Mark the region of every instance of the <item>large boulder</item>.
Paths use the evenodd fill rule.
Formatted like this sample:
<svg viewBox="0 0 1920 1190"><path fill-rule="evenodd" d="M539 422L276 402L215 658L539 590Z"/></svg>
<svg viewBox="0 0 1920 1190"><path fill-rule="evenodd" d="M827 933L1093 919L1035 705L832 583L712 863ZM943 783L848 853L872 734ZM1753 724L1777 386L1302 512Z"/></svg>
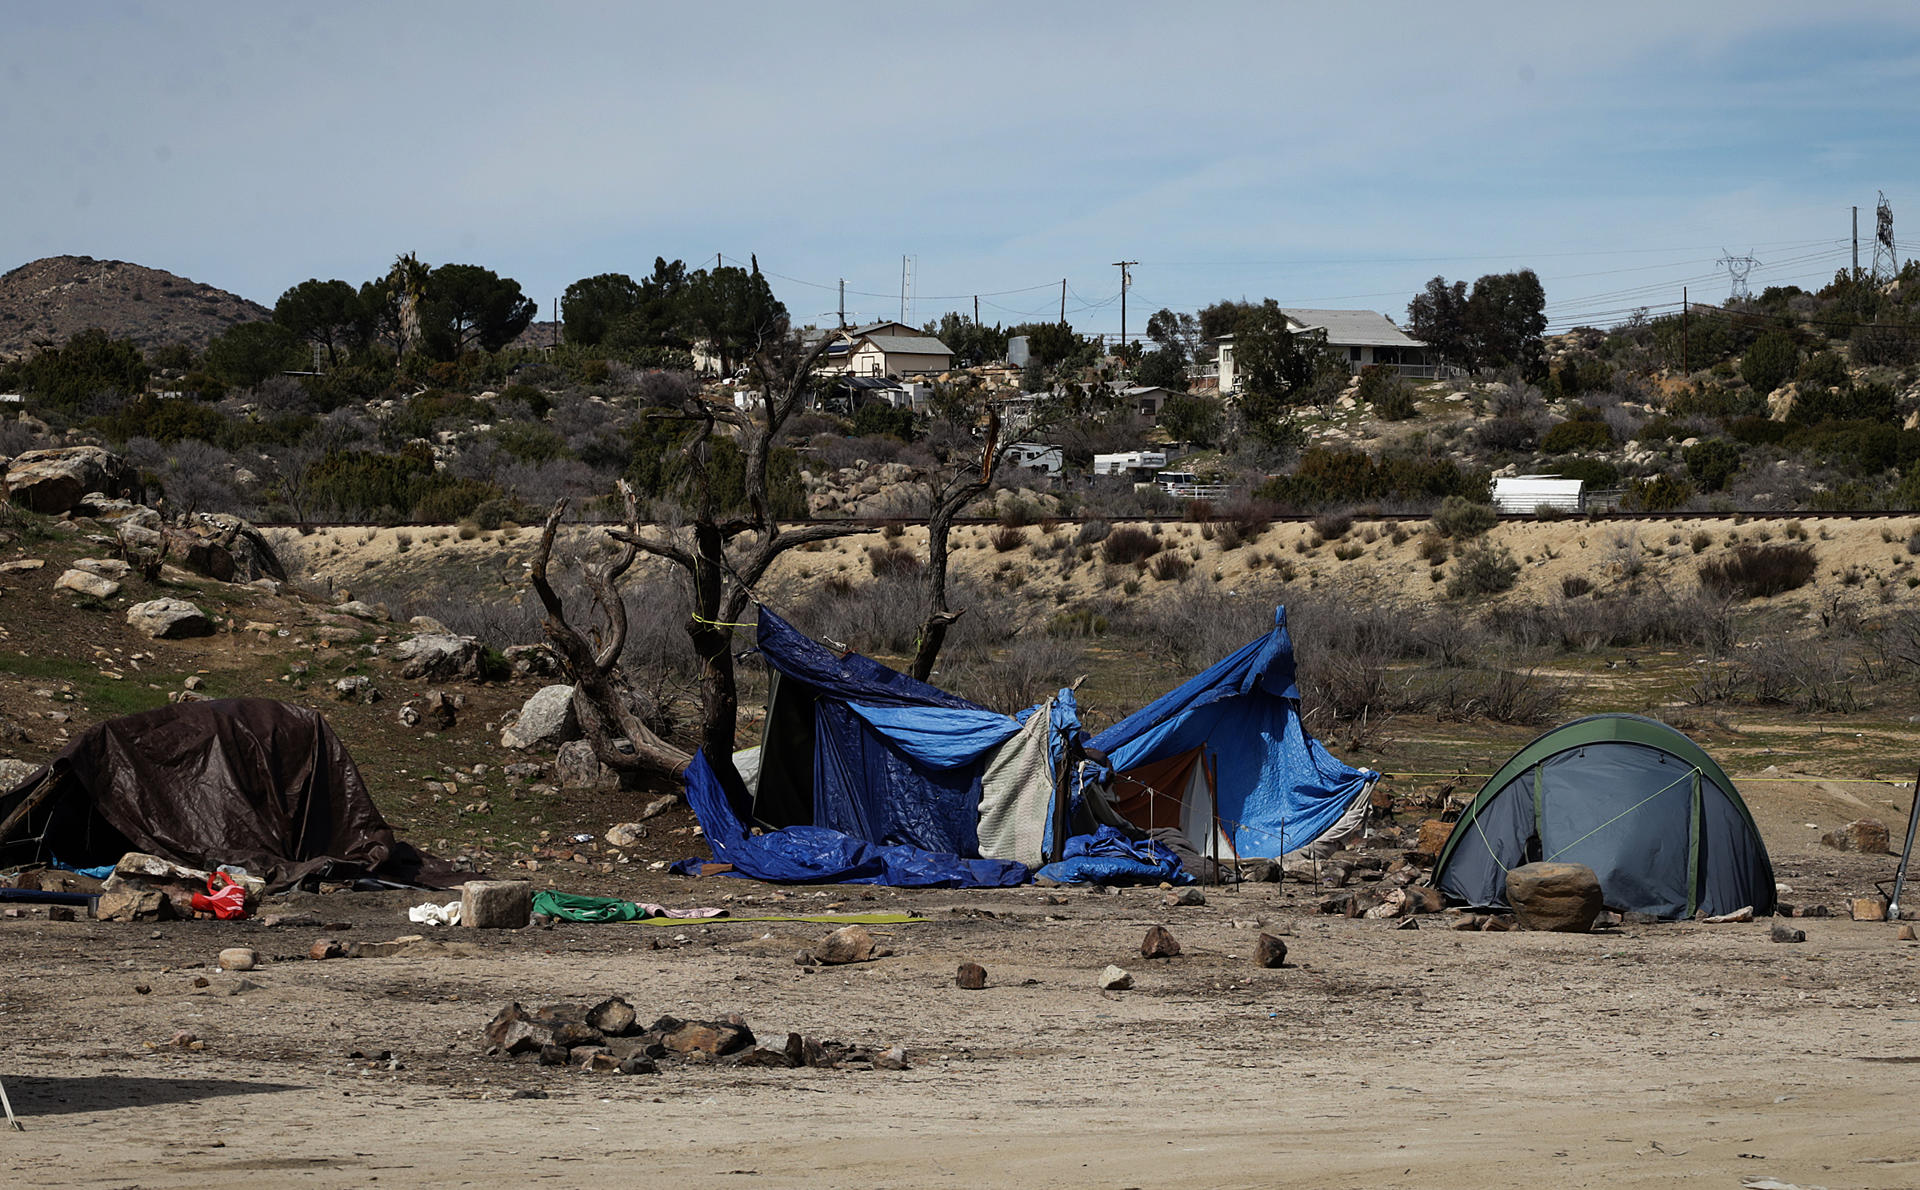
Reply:
<svg viewBox="0 0 1920 1190"><path fill-rule="evenodd" d="M75 568L67 570L54 581L55 590L69 590L100 599L110 598L121 590L121 583L89 571Z"/></svg>
<svg viewBox="0 0 1920 1190"><path fill-rule="evenodd" d="M573 688L568 685L550 685L540 690L525 701L517 719L502 732L501 741L503 746L521 750L553 748L578 737L580 730L572 700Z"/></svg>
<svg viewBox="0 0 1920 1190"><path fill-rule="evenodd" d="M421 679L433 681L479 681L483 678L485 649L475 638L446 634L424 634L404 641L394 647L393 656L402 663L402 676L409 679Z"/></svg>
<svg viewBox="0 0 1920 1190"><path fill-rule="evenodd" d="M119 493L131 490L138 483L137 471L127 460L95 445L27 451L11 460L6 473L7 498L11 503L38 513L57 515L71 512L90 492Z"/></svg>
<svg viewBox="0 0 1920 1190"><path fill-rule="evenodd" d="M1878 819L1864 818L1849 823L1845 826L1823 835L1821 841L1823 845L1834 849L1878 855L1889 853L1891 840L1888 827Z"/></svg>
<svg viewBox="0 0 1920 1190"><path fill-rule="evenodd" d="M272 546L256 527L241 518L226 514L196 514L185 527L172 527L167 530L171 554L177 557L186 569L223 582L253 582L264 578L285 582L287 575Z"/></svg>
<svg viewBox="0 0 1920 1190"><path fill-rule="evenodd" d="M1596 873L1587 865L1555 862L1536 862L1513 868L1507 872L1507 899L1523 929L1559 932L1589 932L1604 907L1603 893Z"/></svg>
<svg viewBox="0 0 1920 1190"><path fill-rule="evenodd" d="M127 611L127 623L154 639L170 639L209 634L212 630L211 621L197 606L188 601L171 598L161 598L134 605Z"/></svg>

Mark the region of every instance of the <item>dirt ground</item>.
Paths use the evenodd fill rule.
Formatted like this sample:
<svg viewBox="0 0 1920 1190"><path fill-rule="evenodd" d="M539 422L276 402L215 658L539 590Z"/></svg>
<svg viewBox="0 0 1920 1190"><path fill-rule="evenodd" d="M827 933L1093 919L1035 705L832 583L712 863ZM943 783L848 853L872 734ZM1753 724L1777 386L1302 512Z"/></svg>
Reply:
<svg viewBox="0 0 1920 1190"><path fill-rule="evenodd" d="M1766 924L1629 926L1583 936L1452 931L1441 914L1414 928L1315 915L1316 890L1293 882L1208 890L1205 906L1168 908L1159 889L905 892L682 879L637 867L575 884L681 907L713 903L744 914L914 910L924 922L874 928L897 953L865 965L801 968L794 955L829 926L721 920L698 926L562 925L514 932L438 930L447 952L313 962L305 951L324 932L365 943L423 931L404 916L427 893L296 894L266 910L307 909L347 931L203 921L137 925L0 918L0 1018L9 1041L0 1074L27 1131L0 1134L0 1184L51 1187L656 1185L1149 1187L1636 1186L1681 1179L1728 1188L1761 1176L1806 1187L1920 1186L1920 1123L1911 1112L1920 1047L1920 945L1897 942L1894 925L1805 918L1805 944L1772 944ZM594 1074L484 1056L480 1027L505 1003L588 1003L622 993L642 1017L742 1015L774 1046L791 1030L859 1045L906 1047L907 1071L664 1066L658 1075ZM1800 819L1847 820L1858 799L1809 782L1748 790L1790 902L1834 905L1892 875L1895 860L1825 851ZM222 945L253 945L270 961L245 976L208 969ZM1285 934L1290 965L1267 971L1249 961L1258 928ZM1164 923L1185 949L1173 960L1141 960L1141 935ZM1097 975L1110 962L1134 972L1134 990L1101 992ZM953 971L966 960L988 968L985 991L957 989ZM206 1042L199 1052L168 1046L183 1029Z"/></svg>

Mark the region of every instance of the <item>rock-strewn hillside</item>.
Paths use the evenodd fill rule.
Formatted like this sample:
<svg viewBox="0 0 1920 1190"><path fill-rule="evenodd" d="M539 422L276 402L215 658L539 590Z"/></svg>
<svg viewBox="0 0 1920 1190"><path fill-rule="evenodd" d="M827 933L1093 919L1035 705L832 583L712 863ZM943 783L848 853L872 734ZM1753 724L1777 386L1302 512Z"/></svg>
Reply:
<svg viewBox="0 0 1920 1190"><path fill-rule="evenodd" d="M56 256L33 261L0 276L0 358L22 355L41 343L60 343L79 332L98 326L114 337L131 338L144 349L176 342L203 349L214 336L234 324L268 318L270 310L236 295L162 270L131 263L80 256Z"/></svg>

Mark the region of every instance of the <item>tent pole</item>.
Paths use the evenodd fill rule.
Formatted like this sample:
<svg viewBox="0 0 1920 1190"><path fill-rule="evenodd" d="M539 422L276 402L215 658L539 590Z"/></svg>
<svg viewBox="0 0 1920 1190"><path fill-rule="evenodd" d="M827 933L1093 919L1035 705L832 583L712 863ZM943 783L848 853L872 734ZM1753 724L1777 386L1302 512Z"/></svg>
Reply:
<svg viewBox="0 0 1920 1190"><path fill-rule="evenodd" d="M1909 822L1900 863L1897 868L1893 892L1889 902L1888 920L1896 920L1902 917L1901 898L1905 879L1915 842L1916 828L1920 826L1920 774L1917 774L1914 786L1914 797L1910 807Z"/></svg>

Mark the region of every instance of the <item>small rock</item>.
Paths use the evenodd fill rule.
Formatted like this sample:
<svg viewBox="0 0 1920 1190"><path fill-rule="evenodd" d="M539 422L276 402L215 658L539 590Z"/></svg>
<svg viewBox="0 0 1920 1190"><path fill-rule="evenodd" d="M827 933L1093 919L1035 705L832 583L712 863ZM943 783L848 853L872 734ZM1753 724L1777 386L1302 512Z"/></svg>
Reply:
<svg viewBox="0 0 1920 1190"><path fill-rule="evenodd" d="M47 912L48 921L72 922L76 920L76 914L73 906L65 906L57 905L49 908Z"/></svg>
<svg viewBox="0 0 1920 1190"><path fill-rule="evenodd" d="M531 916L531 885L525 881L468 881L462 886L461 909L461 926L488 929L519 929L528 926Z"/></svg>
<svg viewBox="0 0 1920 1190"><path fill-rule="evenodd" d="M244 947L223 948L217 955L217 964L221 969L231 971L250 971L259 965L260 957L257 951Z"/></svg>
<svg viewBox="0 0 1920 1190"><path fill-rule="evenodd" d="M1100 973L1099 986L1104 990L1115 991L1132 989L1133 985L1133 978L1131 974L1116 965L1109 965Z"/></svg>
<svg viewBox="0 0 1920 1190"><path fill-rule="evenodd" d="M618 824L608 829L603 837L607 843L616 848L629 849L637 846L639 842L647 837L646 828L638 821Z"/></svg>
<svg viewBox="0 0 1920 1190"><path fill-rule="evenodd" d="M1888 853L1890 842L1888 827L1878 819L1864 818L1849 823L1835 831L1822 835L1821 844L1834 849L1879 855Z"/></svg>
<svg viewBox="0 0 1920 1190"><path fill-rule="evenodd" d="M573 688L567 685L550 685L539 690L525 701L515 722L501 733L502 746L519 750L555 747L579 735L579 725L572 702Z"/></svg>
<svg viewBox="0 0 1920 1190"><path fill-rule="evenodd" d="M1916 933L1912 925L1903 923L1900 927L1897 934L1897 940L1910 942L1916 940Z"/></svg>
<svg viewBox="0 0 1920 1190"><path fill-rule="evenodd" d="M329 938L324 938L315 942L310 948L308 953L310 959L318 961L345 957L348 951L344 944L337 940Z"/></svg>
<svg viewBox="0 0 1920 1190"><path fill-rule="evenodd" d="M1285 942L1272 934L1262 932L1256 939L1253 958L1255 965L1264 968L1279 968L1285 964L1288 948Z"/></svg>
<svg viewBox="0 0 1920 1190"><path fill-rule="evenodd" d="M1853 920L1878 922L1887 920L1888 904L1887 900L1878 896L1871 897L1850 898L1850 913Z"/></svg>
<svg viewBox="0 0 1920 1190"><path fill-rule="evenodd" d="M1164 899L1165 905L1169 907L1202 906L1206 904L1206 896L1196 887L1188 886L1168 893Z"/></svg>
<svg viewBox="0 0 1920 1190"><path fill-rule="evenodd" d="M622 1036L633 1030L637 1017L635 1010L624 998L616 996L602 1002L589 1009L586 1018L588 1023L606 1036Z"/></svg>
<svg viewBox="0 0 1920 1190"><path fill-rule="evenodd" d="M1170 958L1181 954L1181 946L1172 933L1163 926L1156 924L1148 930L1140 946L1140 953L1144 959L1161 959Z"/></svg>
<svg viewBox="0 0 1920 1190"><path fill-rule="evenodd" d="M451 730L457 722L455 703L442 691L434 690L428 692L424 699L421 714L421 721L428 730L442 732Z"/></svg>
<svg viewBox="0 0 1920 1190"><path fill-rule="evenodd" d="M838 929L828 936L813 953L821 964L834 965L862 962L878 957L876 943L869 931L857 924Z"/></svg>
<svg viewBox="0 0 1920 1190"><path fill-rule="evenodd" d="M161 598L133 605L127 610L126 623L153 639L174 639L211 633L213 629L212 621L193 603L175 598Z"/></svg>
<svg viewBox="0 0 1920 1190"><path fill-rule="evenodd" d="M1455 824L1437 819L1427 819L1420 824L1418 838L1415 849L1418 854L1430 857L1437 857L1450 837Z"/></svg>
<svg viewBox="0 0 1920 1190"><path fill-rule="evenodd" d="M909 1069L904 1047L896 1045L875 1056L872 1061L874 1069L899 1071Z"/></svg>
<svg viewBox="0 0 1920 1190"><path fill-rule="evenodd" d="M624 1075L649 1075L658 1073L658 1066L653 1059L640 1056L634 1056L621 1061L615 1068L617 1073Z"/></svg>
<svg viewBox="0 0 1920 1190"><path fill-rule="evenodd" d="M1506 876L1507 899L1519 924L1526 929L1559 932L1589 932L1604 906L1602 890L1596 874L1585 864L1538 862L1512 868Z"/></svg>
<svg viewBox="0 0 1920 1190"><path fill-rule="evenodd" d="M981 990L987 986L987 970L977 963L965 962L958 966L955 978L956 987L968 990Z"/></svg>
<svg viewBox="0 0 1920 1190"><path fill-rule="evenodd" d="M1806 936L1804 931L1780 924L1776 924L1771 927L1770 937L1772 942L1779 943L1800 943L1805 941Z"/></svg>
<svg viewBox="0 0 1920 1190"><path fill-rule="evenodd" d="M69 569L54 581L55 590L67 590L101 599L111 598L121 590L121 583L81 570Z"/></svg>

